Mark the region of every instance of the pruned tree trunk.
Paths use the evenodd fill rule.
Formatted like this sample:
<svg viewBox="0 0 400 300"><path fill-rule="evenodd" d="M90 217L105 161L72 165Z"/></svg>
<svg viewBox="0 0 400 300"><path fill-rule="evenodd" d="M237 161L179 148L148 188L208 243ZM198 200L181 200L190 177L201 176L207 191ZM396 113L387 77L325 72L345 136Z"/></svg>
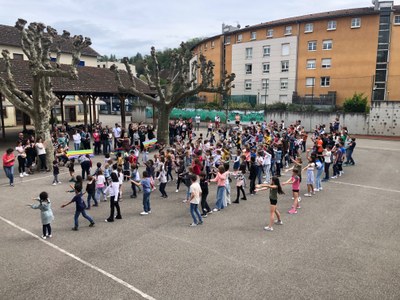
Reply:
<svg viewBox="0 0 400 300"><path fill-rule="evenodd" d="M159 143L169 144L169 126L170 114L172 110L172 109L165 105L162 105L158 107L158 122L157 135L157 139ZM155 113L153 110L153 114Z"/></svg>
<svg viewBox="0 0 400 300"><path fill-rule="evenodd" d="M51 137L49 121L50 121L50 115L49 111L42 110L40 114L35 114L33 120L34 125L35 129L35 134L37 138L42 138L46 151L46 163L48 168L51 169L53 160L54 160L54 149Z"/></svg>

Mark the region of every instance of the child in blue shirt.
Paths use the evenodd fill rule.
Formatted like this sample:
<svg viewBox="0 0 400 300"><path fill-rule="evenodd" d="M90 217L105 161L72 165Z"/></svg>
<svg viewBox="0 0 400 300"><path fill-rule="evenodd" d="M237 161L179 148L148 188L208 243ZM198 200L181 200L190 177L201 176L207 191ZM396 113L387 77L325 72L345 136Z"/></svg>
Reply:
<svg viewBox="0 0 400 300"><path fill-rule="evenodd" d="M151 177L146 170L143 173L143 178L140 182L132 181L134 180L130 181L137 186L142 186L143 190L143 212L139 213L143 216L151 213L150 202L150 195L154 186L154 182Z"/></svg>

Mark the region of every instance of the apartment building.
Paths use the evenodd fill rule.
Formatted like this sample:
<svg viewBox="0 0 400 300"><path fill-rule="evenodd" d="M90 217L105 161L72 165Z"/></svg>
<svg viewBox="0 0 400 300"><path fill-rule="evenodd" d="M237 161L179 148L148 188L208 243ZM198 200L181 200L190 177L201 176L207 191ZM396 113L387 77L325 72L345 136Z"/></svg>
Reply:
<svg viewBox="0 0 400 300"><path fill-rule="evenodd" d="M278 101L287 102L295 102L299 99L305 100L309 103L330 103L342 106L345 99L356 93L364 93L370 101L400 101L400 6L395 6L393 1L374 1L374 6L319 13L267 22L243 28L224 26L222 34L204 40L193 48L194 55L202 54L215 63L215 80L217 84L224 71L236 73L235 87L231 92L232 100L236 97L251 97L261 104L265 103L270 104ZM209 101L221 100L218 95L200 94Z"/></svg>

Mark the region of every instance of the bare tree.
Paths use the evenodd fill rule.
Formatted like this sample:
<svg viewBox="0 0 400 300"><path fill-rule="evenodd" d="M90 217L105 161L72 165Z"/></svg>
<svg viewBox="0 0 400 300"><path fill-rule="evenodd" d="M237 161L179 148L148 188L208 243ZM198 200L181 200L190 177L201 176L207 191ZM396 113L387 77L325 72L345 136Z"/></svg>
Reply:
<svg viewBox="0 0 400 300"><path fill-rule="evenodd" d="M89 38L83 38L81 35L73 37L73 49L71 67L61 69L60 63L61 53L61 44L70 38L70 33L64 30L61 36L57 36L57 31L53 28L40 23L30 23L27 29L25 26L27 22L19 18L15 26L21 32L21 43L22 49L29 61L29 68L32 79L31 91L27 92L21 91L18 87L12 72L12 61L10 57L10 53L6 50L1 51L6 68L6 79L0 78L0 90L15 107L28 115L34 123L36 137L40 137L45 141L48 162L52 161L54 155L54 151L50 134L51 128L49 123L52 109L56 103L57 99L52 90L52 84L51 79L55 77L62 77L72 79L78 79L77 65L79 64L82 50L92 44ZM51 63L51 53L56 53L56 63Z"/></svg>
<svg viewBox="0 0 400 300"><path fill-rule="evenodd" d="M160 142L168 144L169 140L169 117L173 108L190 97L196 95L201 92L205 92L225 94L230 90L231 84L235 77L235 74L223 74L220 82L215 85L214 80L214 63L208 60L201 54L197 60L192 59L192 55L183 42L179 50L172 53L172 60L168 77L163 80L160 77L160 69L156 51L154 47L151 48L151 54L149 60L144 62L146 80L152 90L156 90L157 94L157 99L147 95L137 89L132 71L130 67L128 58L125 58L121 61L124 63L130 79L129 86L126 86L121 79L120 72L114 64L111 68L115 73L119 86L119 90L121 93L133 95L138 97L152 105L158 110L158 120L157 137Z"/></svg>

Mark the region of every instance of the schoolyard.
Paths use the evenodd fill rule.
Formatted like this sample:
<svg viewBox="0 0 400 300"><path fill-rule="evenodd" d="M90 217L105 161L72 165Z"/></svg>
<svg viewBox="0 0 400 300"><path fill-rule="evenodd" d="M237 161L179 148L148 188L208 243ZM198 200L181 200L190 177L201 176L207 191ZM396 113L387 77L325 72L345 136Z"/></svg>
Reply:
<svg viewBox="0 0 400 300"><path fill-rule="evenodd" d="M278 208L282 211L284 226L274 226L274 232L264 232L269 212L268 193L264 192L209 216L204 221L204 225L190 228L191 219L187 204L182 203L186 190L175 193L175 181L167 185L168 200L160 198L157 190L151 196L152 215L139 216L142 209L140 192L137 199L129 199L130 184L124 183L124 196L121 205L123 219L110 224L104 222L109 213L109 202L104 202L88 211L97 224L94 228L88 227L88 222L80 217L80 231L72 232L74 205L61 209L60 205L72 199L72 193L67 193L69 176L66 168L61 168L61 185L51 186L52 174L42 173L22 178L16 176L14 189L9 186L2 170L0 178L0 299L249 299L400 299L400 212L399 208L400 142L358 139L354 155L356 166L345 168L343 176L323 184L324 190L311 198L303 198L298 215L290 215L286 213L292 202L290 185L284 188L285 194L279 197ZM40 212L26 207L42 191L48 191L56 220L52 223L53 237L47 240L41 240ZM215 204L216 186L210 186L209 205ZM289 178L288 173L281 176L281 182ZM301 193L305 193L305 183L301 183ZM8 145L1 144L1 153ZM78 175L81 168L77 165L75 169ZM104 160L100 155L93 160Z"/></svg>

